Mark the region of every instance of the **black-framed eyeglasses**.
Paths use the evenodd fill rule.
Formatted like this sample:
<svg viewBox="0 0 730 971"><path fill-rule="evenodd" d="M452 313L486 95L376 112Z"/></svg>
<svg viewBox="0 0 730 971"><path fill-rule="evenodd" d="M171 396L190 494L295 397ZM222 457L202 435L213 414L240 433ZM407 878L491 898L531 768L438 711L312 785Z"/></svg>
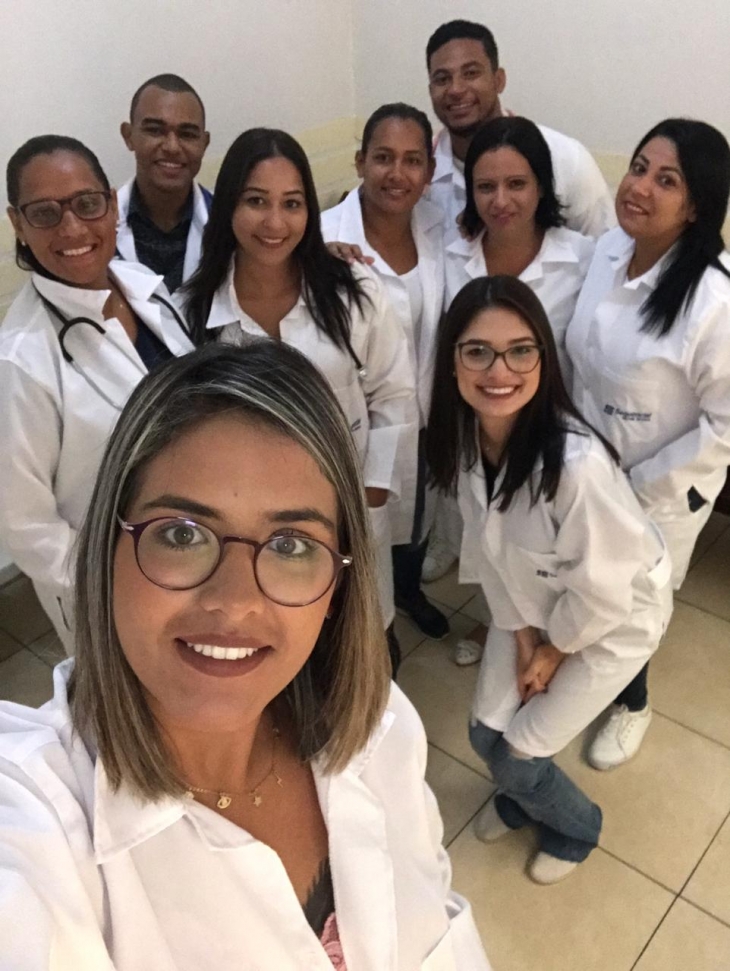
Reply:
<svg viewBox="0 0 730 971"><path fill-rule="evenodd" d="M226 543L241 543L253 547L253 572L258 587L267 598L282 606L306 606L320 599L328 591L343 569L352 564L352 557L341 554L320 541L293 531L278 534L263 543L235 535L220 536L211 528L185 518L173 517L158 517L134 525L118 518L121 528L132 536L137 564L144 576L157 586L172 590L189 590L201 585L214 574L222 561Z"/></svg>
<svg viewBox="0 0 730 971"><path fill-rule="evenodd" d="M502 358L508 369L514 373L528 373L534 370L540 361L544 347L538 344L517 344L504 351L497 351L484 341L473 339L455 344L461 364L469 371L487 371L498 358Z"/></svg>
<svg viewBox="0 0 730 971"><path fill-rule="evenodd" d="M32 201L16 208L25 218L32 227L40 229L53 228L61 222L65 210L70 209L80 220L89 221L101 218L107 214L111 197L111 192L107 190L84 190L62 199L48 199Z"/></svg>

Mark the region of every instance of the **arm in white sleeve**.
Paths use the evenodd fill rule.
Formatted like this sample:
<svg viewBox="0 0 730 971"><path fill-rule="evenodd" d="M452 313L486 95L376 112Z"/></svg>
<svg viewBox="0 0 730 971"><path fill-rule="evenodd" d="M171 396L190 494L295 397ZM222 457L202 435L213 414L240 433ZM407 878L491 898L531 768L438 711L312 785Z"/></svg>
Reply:
<svg viewBox="0 0 730 971"><path fill-rule="evenodd" d="M688 354L687 378L700 404L701 412L698 425L662 448L650 458L633 466L629 473L632 484L640 497L651 503L669 502L687 494L691 487L700 485L702 478L730 465L730 297L713 305L694 331L696 338Z"/></svg>
<svg viewBox="0 0 730 971"><path fill-rule="evenodd" d="M54 477L60 454L62 431L58 409L50 393L14 363L0 360L0 525L0 535L3 545L19 568L33 580L56 588L59 597L63 598L70 585L71 554L77 533L59 513L54 492Z"/></svg>
<svg viewBox="0 0 730 971"><path fill-rule="evenodd" d="M3 764L0 768L0 956L0 971L114 971L94 906L88 894L66 835L62 829L55 809L15 765ZM90 853L89 875L93 880L97 869ZM102 909L103 892L99 889L98 908Z"/></svg>
<svg viewBox="0 0 730 971"><path fill-rule="evenodd" d="M632 580L643 565L644 540L646 521L621 471L608 456L593 448L590 453L565 463L555 501L555 512L558 522L556 545L559 577L566 588L555 604L547 625L549 641L563 653L573 653L587 647L618 626L630 615L633 604Z"/></svg>
<svg viewBox="0 0 730 971"><path fill-rule="evenodd" d="M371 274L361 279L366 296L363 302L363 315L366 326L364 353L362 361L367 373L362 381L367 404L370 428L363 476L365 486L387 489L395 494L400 493L400 481L415 481L415 466L417 462L418 412L415 391L415 379L409 359L407 341L403 328L390 306L382 284Z"/></svg>

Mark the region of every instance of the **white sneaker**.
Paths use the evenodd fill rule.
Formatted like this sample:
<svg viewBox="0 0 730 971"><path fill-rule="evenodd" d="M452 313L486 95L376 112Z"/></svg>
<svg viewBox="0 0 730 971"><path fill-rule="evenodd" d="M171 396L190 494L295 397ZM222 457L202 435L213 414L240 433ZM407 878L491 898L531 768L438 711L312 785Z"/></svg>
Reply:
<svg viewBox="0 0 730 971"><path fill-rule="evenodd" d="M474 822L474 833L480 841L487 843L495 841L513 830L503 822L497 811L494 796L479 813Z"/></svg>
<svg viewBox="0 0 730 971"><path fill-rule="evenodd" d="M468 666L476 663L481 660L484 650L484 645L472 639L460 639L457 643L453 657L454 663L459 666Z"/></svg>
<svg viewBox="0 0 730 971"><path fill-rule="evenodd" d="M447 573L457 558L446 543L438 539L434 539L430 543L423 563L421 576L422 582L429 583L439 579Z"/></svg>
<svg viewBox="0 0 730 971"><path fill-rule="evenodd" d="M652 713L649 704L641 711L633 712L624 705L613 705L610 710L609 717L594 739L587 756L589 764L596 769L604 771L619 766L634 757L638 751L651 721Z"/></svg>
<svg viewBox="0 0 730 971"><path fill-rule="evenodd" d="M539 851L533 859L528 868L528 875L534 882L543 885L548 885L556 883L564 879L577 867L578 863L557 858L543 851Z"/></svg>

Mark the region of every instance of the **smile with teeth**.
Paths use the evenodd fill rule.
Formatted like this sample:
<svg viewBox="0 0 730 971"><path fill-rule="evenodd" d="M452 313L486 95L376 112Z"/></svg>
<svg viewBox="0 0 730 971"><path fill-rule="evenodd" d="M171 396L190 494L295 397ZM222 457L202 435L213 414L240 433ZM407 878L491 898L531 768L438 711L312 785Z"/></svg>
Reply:
<svg viewBox="0 0 730 971"><path fill-rule="evenodd" d="M646 215L648 211L637 204L633 202L627 200L624 202L624 206L629 212Z"/></svg>
<svg viewBox="0 0 730 971"><path fill-rule="evenodd" d="M91 244L86 246L72 249L65 249L60 251L60 254L65 257L76 257L85 255L95 249Z"/></svg>
<svg viewBox="0 0 730 971"><path fill-rule="evenodd" d="M237 648L233 647L223 647L215 645L199 644L194 644L186 642L187 646L193 649L196 653L219 660L237 660L250 657L262 648L259 647L241 647Z"/></svg>
<svg viewBox="0 0 730 971"><path fill-rule="evenodd" d="M183 163L166 160L160 160L156 163L163 167L173 169L180 169L184 167Z"/></svg>
<svg viewBox="0 0 730 971"><path fill-rule="evenodd" d="M282 238L264 237L258 235L258 241L267 246L278 246L286 242L286 237Z"/></svg>
<svg viewBox="0 0 730 971"><path fill-rule="evenodd" d="M519 386L506 386L499 387L483 386L478 390L487 395L502 396L506 396L519 389Z"/></svg>

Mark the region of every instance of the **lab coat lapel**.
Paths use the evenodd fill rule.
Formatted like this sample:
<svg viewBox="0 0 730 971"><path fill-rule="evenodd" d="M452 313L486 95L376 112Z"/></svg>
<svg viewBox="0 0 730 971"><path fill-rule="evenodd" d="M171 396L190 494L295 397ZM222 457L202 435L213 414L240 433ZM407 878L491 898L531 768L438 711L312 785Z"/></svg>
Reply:
<svg viewBox="0 0 730 971"><path fill-rule="evenodd" d="M193 183L193 214L188 233L183 272L183 281L187 281L196 270L200 261L203 231L208 219L208 209L202 191L198 185Z"/></svg>
<svg viewBox="0 0 730 971"><path fill-rule="evenodd" d="M387 732L395 716L387 710L380 726L363 753L356 757L343 772L329 776L314 772L321 807L328 828L330 860L339 933L348 967L355 971L397 971L397 935L394 875L388 840L384 807L362 778L362 773L373 752ZM363 926L378 928L378 933L363 935Z"/></svg>
<svg viewBox="0 0 730 971"><path fill-rule="evenodd" d="M89 385L89 395L96 394L105 399L115 408L121 411L131 391L147 372L120 322L115 320L104 321L102 309L109 295L109 290L86 290L69 286L34 274L33 281L38 291L69 320L84 317L95 323L78 322L67 330L64 340L64 347L73 360L68 364L79 372ZM54 325L59 336L62 329L60 321L54 318Z"/></svg>
<svg viewBox="0 0 730 971"><path fill-rule="evenodd" d="M118 191L117 195L118 215L116 249L122 259L132 262L138 262L133 234L127 220L133 179L123 185Z"/></svg>
<svg viewBox="0 0 730 971"><path fill-rule="evenodd" d="M110 269L134 312L167 347L177 357L192 350L193 346L187 335L170 310L166 308L159 301L151 299L152 295L160 291L165 300L172 303L171 297L164 286L162 277L143 270L136 264L129 264L117 259L110 264Z"/></svg>
<svg viewBox="0 0 730 971"><path fill-rule="evenodd" d="M440 209L422 198L414 209L413 225L419 261L418 266L423 295L423 307L419 345L417 358L419 362L419 381L429 381L432 374L432 360L435 353L436 334L443 310L444 294L444 269L442 215Z"/></svg>

